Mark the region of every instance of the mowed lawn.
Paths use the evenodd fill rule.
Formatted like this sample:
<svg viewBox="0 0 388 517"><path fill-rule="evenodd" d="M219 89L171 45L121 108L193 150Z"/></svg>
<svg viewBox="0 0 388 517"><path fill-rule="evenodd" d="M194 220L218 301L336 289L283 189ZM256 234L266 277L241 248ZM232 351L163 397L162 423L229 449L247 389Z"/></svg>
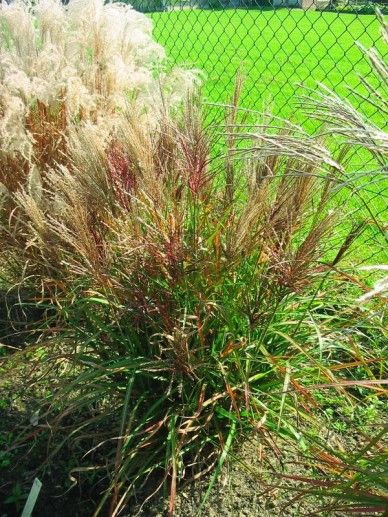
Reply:
<svg viewBox="0 0 388 517"><path fill-rule="evenodd" d="M301 92L300 83L313 88L320 81L335 89L338 94L353 97L349 90L360 86L357 74L367 75L371 68L354 41L359 42L366 47L376 46L384 53L384 46L380 38L379 22L374 15L359 15L312 11L304 11L300 9L280 9L276 10L181 10L151 14L154 24L154 36L165 47L170 58L175 62L197 67L205 72L207 78L205 92L210 101L224 101L230 97L234 77L240 68L246 76L244 105L260 109L269 102L276 113L285 117L290 116L294 109L292 101Z"/></svg>

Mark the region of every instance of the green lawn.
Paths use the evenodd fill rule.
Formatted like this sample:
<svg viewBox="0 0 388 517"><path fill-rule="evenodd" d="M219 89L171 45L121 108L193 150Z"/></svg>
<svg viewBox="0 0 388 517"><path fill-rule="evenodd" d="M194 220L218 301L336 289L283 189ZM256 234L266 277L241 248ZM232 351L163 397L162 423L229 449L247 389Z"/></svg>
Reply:
<svg viewBox="0 0 388 517"><path fill-rule="evenodd" d="M311 11L280 9L276 10L230 10L216 11L184 10L151 14L155 27L154 36L166 49L173 61L190 65L205 71L207 76L205 93L211 101L223 101L229 97L236 72L240 67L247 76L244 103L250 107L260 108L273 98L273 108L276 113L288 118L293 112L292 98L301 93L300 83L313 87L318 80L330 86L342 95L350 95L347 87L356 88L359 83L356 73L367 74L371 70L354 41L358 41L367 47L375 45L383 52L383 45L380 39L379 24L374 15L358 15Z"/></svg>

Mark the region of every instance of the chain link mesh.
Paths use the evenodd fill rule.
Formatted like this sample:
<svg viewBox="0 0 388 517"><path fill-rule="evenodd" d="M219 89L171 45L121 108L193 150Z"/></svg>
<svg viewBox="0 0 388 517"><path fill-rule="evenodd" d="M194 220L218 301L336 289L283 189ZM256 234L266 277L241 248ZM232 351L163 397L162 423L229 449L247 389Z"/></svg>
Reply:
<svg viewBox="0 0 388 517"><path fill-rule="evenodd" d="M376 81L369 63L358 44L366 48L375 47L385 60L388 56L387 45L382 41L379 22L375 13L376 6L385 15L388 11L388 0L135 0L131 0L133 7L151 17L154 25L154 37L165 47L171 62L197 68L205 72L204 94L208 101L215 103L226 103L231 95L236 74L240 72L246 77L241 105L260 110L269 106L275 115L305 123L300 117L301 110L296 114L296 100L301 93L306 93L305 87L315 89L322 83L350 102L381 127L385 125L384 115L356 94L362 92L361 76L371 81ZM373 216L380 224L368 226L365 235L366 248L359 258L359 263L386 260L386 237L382 233L388 211L388 188L386 177L371 174L367 187L363 181L362 191L358 190L357 181L351 194L354 208L350 221ZM356 149L351 164L356 174L361 164L365 172L365 152Z"/></svg>

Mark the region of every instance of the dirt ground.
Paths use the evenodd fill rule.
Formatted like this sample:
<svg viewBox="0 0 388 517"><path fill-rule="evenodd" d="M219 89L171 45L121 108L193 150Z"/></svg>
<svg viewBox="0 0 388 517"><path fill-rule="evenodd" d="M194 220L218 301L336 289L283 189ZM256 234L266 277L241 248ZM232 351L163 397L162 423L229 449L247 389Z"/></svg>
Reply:
<svg viewBox="0 0 388 517"><path fill-rule="evenodd" d="M209 484L209 479L204 479L181 488L177 496L174 516L179 517L196 517L200 516L213 517L300 517L314 514L324 503L318 499L311 497L299 497L294 489L298 488L307 489L307 485L301 482L283 480L275 474L280 473L308 478L314 473L303 457L298 454L295 449L283 442L277 454L276 447L267 449L263 452L262 443L259 439L255 438L241 446L235 456L224 468L218 480L215 484L206 504L201 509L201 505ZM165 517L167 510L167 502L160 501L143 508L138 514L139 508L133 508L125 517L131 517L136 515L158 517ZM333 517L343 517L344 513L332 510L318 514ZM273 474L268 473L271 469Z"/></svg>

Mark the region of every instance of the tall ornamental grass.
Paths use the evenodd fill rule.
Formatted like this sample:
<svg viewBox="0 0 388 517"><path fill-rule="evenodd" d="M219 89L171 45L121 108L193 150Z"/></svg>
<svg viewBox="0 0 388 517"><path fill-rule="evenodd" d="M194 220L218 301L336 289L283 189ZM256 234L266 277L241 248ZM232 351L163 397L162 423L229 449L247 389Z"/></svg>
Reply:
<svg viewBox="0 0 388 517"><path fill-rule="evenodd" d="M104 4L103 0L72 0L66 8L58 0L17 1L0 4L0 115L1 164L0 181L12 190L30 174L42 173L55 164L66 162L67 141L75 127L85 127L103 141L109 138L123 110L131 110L134 103L138 109L137 116L151 122L163 104L172 107L184 98L187 90L196 78L196 74L178 69L168 70L165 65L165 51L152 39L152 23L146 16L135 11L128 5L113 3Z"/></svg>
<svg viewBox="0 0 388 517"><path fill-rule="evenodd" d="M219 472L235 438L245 432L264 430L303 442L297 421L310 418L316 403L310 392L315 385L333 386L346 397L342 376L330 367L331 344L344 339L339 331L323 340L318 326L346 303L348 293L369 290L341 267L364 228L364 221L356 221L347 235L338 243L336 228L348 215L346 203L338 206L332 202L345 185L346 147L334 159L320 139L309 136L299 127L286 123L280 128L268 116L251 122L238 106L242 84L239 77L223 122L209 127L201 98L193 84L195 74L179 71L166 75L161 61L162 49L152 41L148 19L126 6L74 0L66 7L57 2L45 0L33 4L18 2L0 7L2 80L0 131L3 135L1 151L1 268L9 287L30 297L25 301L43 309L35 329L36 343L7 358L11 377L22 363L26 385L38 388L40 413L26 425L16 447L53 432L53 442L49 441L49 460L64 446L83 451L69 475L94 472L99 478L101 498L93 511L114 516L128 511L127 502L140 491L151 496L164 486L169 495L169 511L172 515L179 481ZM367 382L378 382L378 372L367 371ZM346 314L350 319L359 309L347 306Z"/></svg>

